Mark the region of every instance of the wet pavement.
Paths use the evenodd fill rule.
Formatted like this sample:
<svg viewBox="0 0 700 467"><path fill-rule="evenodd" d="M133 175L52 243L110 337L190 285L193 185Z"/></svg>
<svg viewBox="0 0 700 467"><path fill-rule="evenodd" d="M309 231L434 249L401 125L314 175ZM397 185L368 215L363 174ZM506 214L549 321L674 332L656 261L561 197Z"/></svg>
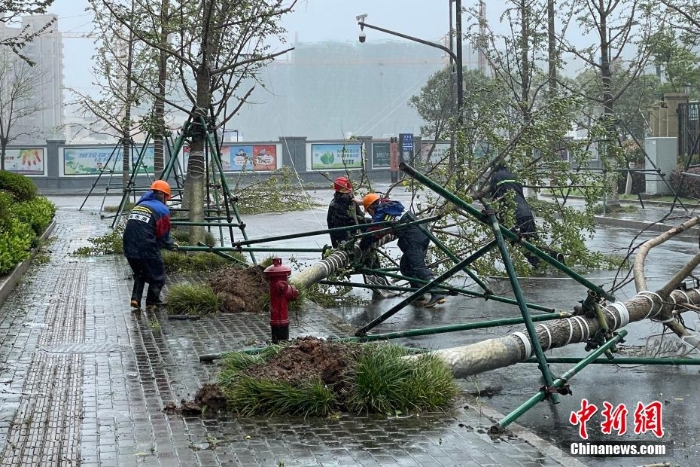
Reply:
<svg viewBox="0 0 700 467"><path fill-rule="evenodd" d="M463 401L450 413L402 417L341 417L337 419L254 418L241 420L231 416L186 417L162 413L164 403L192 397L199 387L212 379L217 367L199 363L199 355L246 347L270 336L267 315L222 315L194 321L170 321L163 314L131 314L127 305L131 284L127 262L118 257L76 257L69 254L92 238L107 232L109 223L95 215L102 197L90 198L86 212L76 212L85 197L53 197L60 207L49 263L34 266L0 310L0 444L3 448L0 465L158 465L162 466L269 465L471 465L475 466L596 465L635 466L669 460L675 465L697 465L700 425L697 389L698 367L645 367L591 366L571 381L574 396L564 396L560 405L540 403L518 421L526 430L514 425L512 435L493 441L485 431L504 413L510 412L542 386L535 364L523 364L459 381L465 392L482 396ZM567 458L568 443L577 439L577 428L568 423L570 412L579 409L583 397L602 408L602 401L628 405L630 432L634 404L660 400L664 405L664 442L674 443L671 458ZM378 331L436 326L518 315L517 307L452 296L437 312L410 306L379 326ZM291 335L344 336L390 307L392 299L372 303L368 292L358 291L367 304L326 311L310 306L291 317ZM320 205L304 213L269 214L244 217L250 238L325 228L325 206ZM569 310L586 295L583 287L569 279L553 275L522 281L529 301ZM653 290L697 251L697 242L672 241L650 255L649 287ZM452 347L519 330L518 326L407 339L403 343L426 348ZM607 252L624 249L635 231L607 226L596 235L593 246ZM630 352L644 353L647 335L660 332L660 324L632 323L626 345ZM651 439L655 437L602 435L593 418L588 428L593 439ZM321 247L328 242L324 236L284 242L286 246ZM556 356L584 356L583 344L547 353ZM614 271L591 273L595 283L607 284L613 281ZM301 264L316 262L319 253L293 254ZM697 330L698 315L686 316L686 325ZM618 294L620 300L635 294L629 285ZM502 279L493 278L493 287L508 290ZM551 365L556 374L568 369L571 365ZM313 193L315 200L323 200L330 192Z"/></svg>

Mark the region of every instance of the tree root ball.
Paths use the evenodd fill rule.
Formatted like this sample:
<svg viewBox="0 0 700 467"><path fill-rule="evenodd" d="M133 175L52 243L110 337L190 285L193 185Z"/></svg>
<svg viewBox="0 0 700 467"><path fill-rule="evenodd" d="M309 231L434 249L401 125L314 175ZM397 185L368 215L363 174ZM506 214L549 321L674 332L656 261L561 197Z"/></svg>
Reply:
<svg viewBox="0 0 700 467"><path fill-rule="evenodd" d="M220 299L222 313L263 313L268 312L269 296L269 285L262 266L257 265L244 269L233 267L227 267L214 272L209 276L208 284Z"/></svg>

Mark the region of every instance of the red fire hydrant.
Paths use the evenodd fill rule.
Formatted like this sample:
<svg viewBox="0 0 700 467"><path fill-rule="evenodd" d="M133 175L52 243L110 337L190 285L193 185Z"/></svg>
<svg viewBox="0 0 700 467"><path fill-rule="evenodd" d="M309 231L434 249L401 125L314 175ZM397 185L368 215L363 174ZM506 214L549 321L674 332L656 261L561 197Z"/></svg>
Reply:
<svg viewBox="0 0 700 467"><path fill-rule="evenodd" d="M282 258L273 258L273 265L266 268L264 272L269 280L270 286L270 322L273 342L289 339L288 303L298 298L299 294L296 288L288 283L287 280L291 273L291 268L282 265Z"/></svg>

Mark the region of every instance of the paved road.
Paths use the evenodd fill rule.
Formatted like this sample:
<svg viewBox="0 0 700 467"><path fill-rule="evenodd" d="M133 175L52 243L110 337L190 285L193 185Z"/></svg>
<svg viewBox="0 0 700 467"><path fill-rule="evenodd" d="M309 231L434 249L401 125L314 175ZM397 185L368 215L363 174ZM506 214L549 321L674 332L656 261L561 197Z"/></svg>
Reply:
<svg viewBox="0 0 700 467"><path fill-rule="evenodd" d="M195 321L168 321L164 315L133 314L129 310L130 277L127 263L120 257L81 258L70 255L79 247L88 245L87 239L108 232L108 224L95 214L97 203L86 212L75 211L84 198L55 198L60 207L49 262L34 267L0 309L0 465L164 466L397 465L533 466L582 465L528 431L514 427L513 435L492 441L485 431L499 415L467 402L449 413L404 417L341 417L337 419L254 418L241 420L231 416L184 417L162 413L165 403L192 397L197 388L214 377L216 366L199 364L199 355L248 346L270 335L267 315L218 316ZM310 307L292 317L291 335L313 335L325 337L346 335L352 330L333 314ZM251 233L257 225L282 220L297 228L301 224L283 216L253 216L249 222Z"/></svg>

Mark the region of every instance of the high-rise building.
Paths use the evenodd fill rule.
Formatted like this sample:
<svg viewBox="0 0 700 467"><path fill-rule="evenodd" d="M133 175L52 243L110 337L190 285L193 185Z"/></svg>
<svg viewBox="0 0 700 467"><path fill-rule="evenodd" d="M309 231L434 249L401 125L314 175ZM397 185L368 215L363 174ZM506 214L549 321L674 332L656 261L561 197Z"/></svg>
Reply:
<svg viewBox="0 0 700 467"><path fill-rule="evenodd" d="M62 137L63 133L64 113L63 88L63 48L61 34L58 29L58 19L56 15L35 15L22 17L20 27L12 27L0 22L0 40L16 36L24 31L29 32L39 31L53 20L51 24L39 35L21 49L21 53L34 62L33 70L36 74L36 85L27 105L33 105L40 109L20 121L17 128L22 135L18 138L16 142L43 144L46 139L53 139ZM2 52L15 59L8 47Z"/></svg>
<svg viewBox="0 0 700 467"><path fill-rule="evenodd" d="M264 68L258 77L258 85L249 100L227 126L240 132L241 139L246 141L274 139L280 136L305 136L310 139L342 139L351 136L370 136L379 137L396 136L400 133L413 133L418 135L423 121L415 109L409 105L410 98L418 94L432 75L450 64L449 56L437 49L413 42L397 41L373 41L365 43L331 42L307 43L295 43L294 51ZM476 69L478 65L476 50L464 43L463 63L466 68Z"/></svg>

